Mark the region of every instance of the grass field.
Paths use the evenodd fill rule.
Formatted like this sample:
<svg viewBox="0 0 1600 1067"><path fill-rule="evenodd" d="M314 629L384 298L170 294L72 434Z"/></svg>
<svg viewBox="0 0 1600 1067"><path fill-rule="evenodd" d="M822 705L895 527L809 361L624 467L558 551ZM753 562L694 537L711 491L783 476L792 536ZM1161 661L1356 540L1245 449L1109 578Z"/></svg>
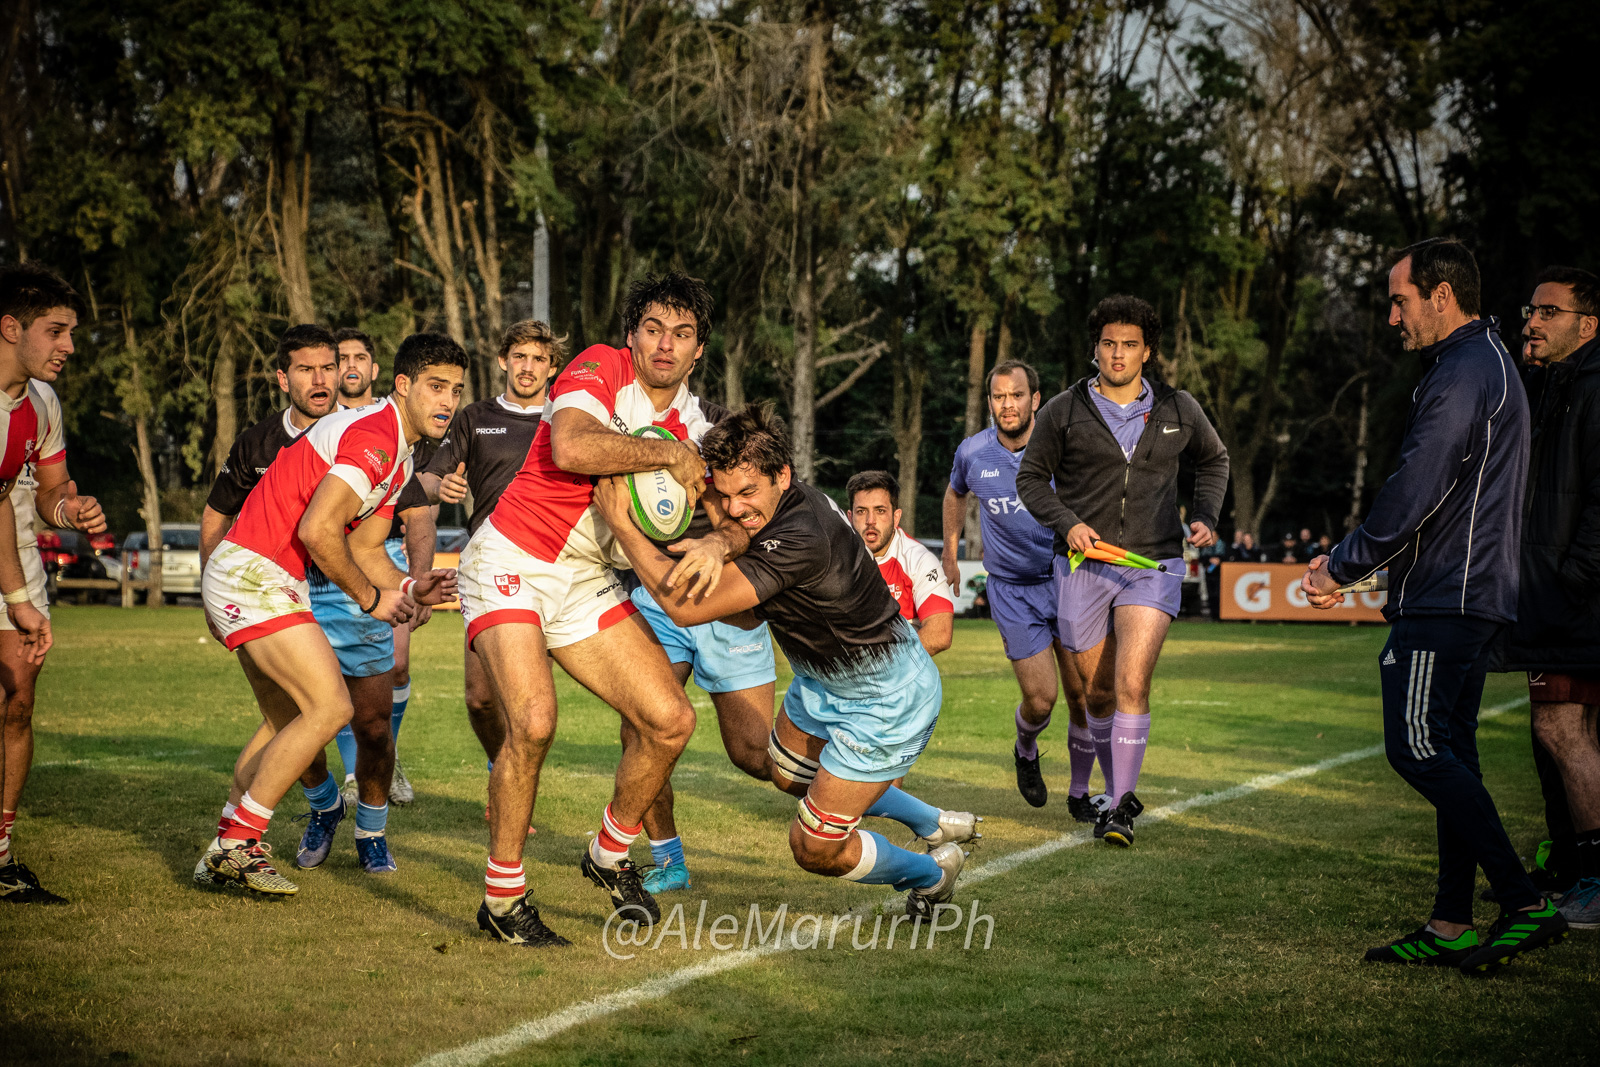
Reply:
<svg viewBox="0 0 1600 1067"><path fill-rule="evenodd" d="M577 859L606 799L618 750L615 716L558 674L563 720L545 775L526 866L546 919L577 944L544 953L490 944L474 927L485 857L485 771L460 700L460 619L444 614L415 636L412 701L399 747L419 799L389 820L398 873L378 879L359 872L348 826L324 869L293 871L298 790L280 807L269 837L301 894L282 902L195 890L189 873L212 831L235 754L257 718L235 659L207 639L199 611L62 608L39 698L36 765L14 839L21 858L74 906L0 910L0 1063L410 1064L575 1007L578 1026L530 1026L494 1064L907 1063L1594 1063L1600 1056L1600 937L1584 932L1481 983L1444 971L1380 969L1359 962L1363 948L1415 928L1432 900L1434 814L1377 755L1140 825L1135 848L1065 847L960 889L955 902L993 917L992 947L944 933L932 948L854 950L845 925L835 949L735 955L668 942L616 961L600 945L606 898L577 874ZM1380 741L1376 661L1382 629L1185 624L1175 627L1155 680L1152 741L1139 794L1154 809L1369 747ZM661 899L686 905L689 938L703 898L708 918L736 914L742 939L750 906L823 915L883 907L883 890L807 876L792 865L785 841L794 801L737 773L721 752L708 699L692 690L702 723L674 779L695 889ZM978 811L988 819L969 871L1068 834L1064 715L1043 741L1052 803L1035 811L1017 796L1008 745L1016 688L989 624L962 622L942 666L946 701L939 729L907 787L940 806ZM1530 853L1543 826L1523 703L1486 722L1480 733L1486 777L1519 848ZM601 1016L582 1005L655 980L678 988ZM1526 695L1513 677L1491 677L1486 707ZM668 977L695 965L726 970L688 982ZM434 1062L482 1062L464 1053Z"/></svg>

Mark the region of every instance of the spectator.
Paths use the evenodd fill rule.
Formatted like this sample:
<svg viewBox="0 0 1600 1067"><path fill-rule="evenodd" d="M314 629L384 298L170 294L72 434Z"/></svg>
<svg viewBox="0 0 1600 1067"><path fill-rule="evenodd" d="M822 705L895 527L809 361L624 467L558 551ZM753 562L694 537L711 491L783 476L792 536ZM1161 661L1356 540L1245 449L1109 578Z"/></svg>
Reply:
<svg viewBox="0 0 1600 1067"><path fill-rule="evenodd" d="M1236 544L1231 546L1226 561L1231 562L1259 563L1265 561L1265 557L1256 545L1253 535L1248 532L1238 534Z"/></svg>
<svg viewBox="0 0 1600 1067"><path fill-rule="evenodd" d="M1383 613L1392 626L1379 660L1386 754L1392 767L1436 809L1439 871L1432 914L1417 930L1367 952L1367 961L1401 964L1459 965L1465 973L1486 974L1524 952L1564 938L1569 922L1525 872L1482 779L1475 738L1486 672L1495 646L1518 612L1518 537L1529 451L1529 410L1514 364L1491 323L1479 319L1481 282L1474 258L1460 242L1436 238L1407 248L1389 273L1390 324L1399 326L1405 349L1420 350L1423 369L1407 417L1396 470L1380 490L1365 521L1326 556L1312 561L1300 582L1313 606L1327 610L1344 600L1336 587L1390 568L1390 594ZM1474 879L1481 865L1500 904L1501 916L1481 943L1473 927Z"/></svg>
<svg viewBox="0 0 1600 1067"><path fill-rule="evenodd" d="M1542 273L1525 314L1526 378L1534 420L1520 554L1521 579L1516 620L1510 629L1505 658L1507 668L1528 671L1537 768L1545 797L1551 848L1542 868L1529 873L1547 889L1563 893L1561 912L1575 928L1600 928L1600 747L1596 740L1596 720L1600 713L1600 339L1600 279L1586 271L1556 267Z"/></svg>
<svg viewBox="0 0 1600 1067"><path fill-rule="evenodd" d="M1285 533L1282 540L1278 561L1284 563L1298 563L1305 562L1300 555L1300 542L1292 531Z"/></svg>

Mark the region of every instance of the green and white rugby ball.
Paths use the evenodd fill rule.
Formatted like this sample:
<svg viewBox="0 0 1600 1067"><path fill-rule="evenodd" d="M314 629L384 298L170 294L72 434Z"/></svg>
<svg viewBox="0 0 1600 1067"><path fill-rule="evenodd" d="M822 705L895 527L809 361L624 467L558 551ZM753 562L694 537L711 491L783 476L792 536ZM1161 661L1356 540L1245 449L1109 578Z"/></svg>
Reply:
<svg viewBox="0 0 1600 1067"><path fill-rule="evenodd" d="M633 516L640 529L653 540L666 541L677 539L688 529L692 516L692 509L689 505L687 492L666 469L627 474L625 478L630 493ZM653 436L668 440L677 440L669 430L653 425L634 430L633 436Z"/></svg>

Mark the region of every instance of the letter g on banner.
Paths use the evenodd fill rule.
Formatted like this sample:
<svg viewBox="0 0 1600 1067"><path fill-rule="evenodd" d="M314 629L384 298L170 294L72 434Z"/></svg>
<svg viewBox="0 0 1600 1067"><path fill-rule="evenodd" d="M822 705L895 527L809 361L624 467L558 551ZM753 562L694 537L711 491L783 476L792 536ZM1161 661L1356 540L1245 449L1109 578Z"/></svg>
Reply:
<svg viewBox="0 0 1600 1067"><path fill-rule="evenodd" d="M1271 573L1264 571L1248 571L1238 577L1234 583L1233 592L1234 599L1239 608L1249 613L1256 614L1268 611L1271 606Z"/></svg>

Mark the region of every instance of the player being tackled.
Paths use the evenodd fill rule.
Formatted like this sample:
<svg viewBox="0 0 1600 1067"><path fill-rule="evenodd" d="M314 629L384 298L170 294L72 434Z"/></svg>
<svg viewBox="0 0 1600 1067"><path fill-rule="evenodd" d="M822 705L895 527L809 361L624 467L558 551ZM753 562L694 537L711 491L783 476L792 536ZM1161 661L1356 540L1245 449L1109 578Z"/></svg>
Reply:
<svg viewBox="0 0 1600 1067"><path fill-rule="evenodd" d="M241 760L214 840L203 855L195 878L276 895L294 894L298 888L275 871L264 837L274 809L305 769L352 717L352 706L335 652L311 613L307 567L313 563L371 616L393 626L406 624L420 603L437 604L454 594L454 571L436 570L417 581L395 568L382 545L397 498L412 473L411 449L421 437L442 437L459 402L467 358L457 343L441 334L418 334L405 339L396 355L394 393L381 403L324 417L280 453L247 498L230 532L207 562L202 587L208 621L227 647L238 651L260 677L252 680L261 710L274 735Z"/></svg>
<svg viewBox="0 0 1600 1067"><path fill-rule="evenodd" d="M699 599L690 597L686 567L663 554L632 522L627 488L621 479L605 479L596 487L595 502L645 587L676 624L690 627L721 618L750 627L768 621L795 674L770 740L775 782L800 796L799 812L790 829L790 847L798 865L813 873L910 891L907 910L924 916L951 898L966 855L958 842L973 837L971 821L947 826L936 810L889 785L909 771L932 735L943 699L939 673L879 575L873 556L823 493L792 480L790 444L782 421L765 405L752 405L714 426L701 441L702 453L729 514L751 537L750 550L710 575L709 587ZM901 848L858 825L891 790L936 816L923 837L933 849L925 854Z"/></svg>

